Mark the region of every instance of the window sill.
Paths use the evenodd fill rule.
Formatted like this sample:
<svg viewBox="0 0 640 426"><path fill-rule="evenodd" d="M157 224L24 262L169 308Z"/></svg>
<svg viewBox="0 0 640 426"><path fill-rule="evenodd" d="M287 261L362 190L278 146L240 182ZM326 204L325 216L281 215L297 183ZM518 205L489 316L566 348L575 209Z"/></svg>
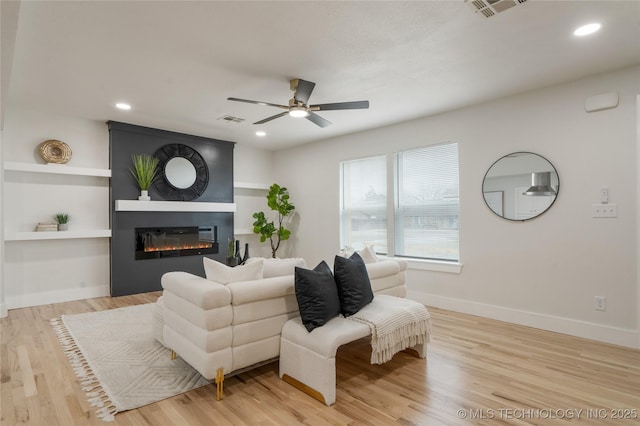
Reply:
<svg viewBox="0 0 640 426"><path fill-rule="evenodd" d="M406 259L408 263L408 269L442 272L458 274L462 272L461 271L463 266L461 263L426 260L410 259Z"/></svg>

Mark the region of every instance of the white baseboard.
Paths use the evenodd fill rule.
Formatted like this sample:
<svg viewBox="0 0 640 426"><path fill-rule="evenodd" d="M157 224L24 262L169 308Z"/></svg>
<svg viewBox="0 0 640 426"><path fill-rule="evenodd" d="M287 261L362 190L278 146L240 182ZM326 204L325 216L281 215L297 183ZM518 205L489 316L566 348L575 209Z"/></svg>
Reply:
<svg viewBox="0 0 640 426"><path fill-rule="evenodd" d="M102 286L98 287L94 287L78 288L54 291L16 295L17 296L6 296L6 305L8 309L15 309L49 304L65 302L99 297L110 296L110 291L109 286Z"/></svg>
<svg viewBox="0 0 640 426"><path fill-rule="evenodd" d="M627 329L567 318L508 308L500 306L441 296L422 292L408 291L407 297L426 305L462 313L474 315L545 330L633 348L640 348L639 343L640 334L638 330Z"/></svg>

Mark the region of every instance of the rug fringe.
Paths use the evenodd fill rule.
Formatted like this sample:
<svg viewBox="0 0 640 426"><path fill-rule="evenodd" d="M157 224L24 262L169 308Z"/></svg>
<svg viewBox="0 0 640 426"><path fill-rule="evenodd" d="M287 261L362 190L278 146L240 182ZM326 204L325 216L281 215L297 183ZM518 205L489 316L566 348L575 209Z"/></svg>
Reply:
<svg viewBox="0 0 640 426"><path fill-rule="evenodd" d="M97 417L106 422L111 422L115 420L115 414L118 412L116 407L110 399L109 396L100 383L99 379L95 376L88 362L64 323L62 317L50 319L50 323L57 336L61 346L70 363L73 370L77 378L81 379L80 383L90 405L99 408L96 412Z"/></svg>

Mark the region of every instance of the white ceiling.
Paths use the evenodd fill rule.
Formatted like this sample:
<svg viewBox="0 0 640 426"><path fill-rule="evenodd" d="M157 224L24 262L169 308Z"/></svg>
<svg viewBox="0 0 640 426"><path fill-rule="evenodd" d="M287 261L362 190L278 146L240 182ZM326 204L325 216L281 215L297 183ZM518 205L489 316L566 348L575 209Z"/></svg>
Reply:
<svg viewBox="0 0 640 426"><path fill-rule="evenodd" d="M102 121L114 120L238 142L271 150L403 121L640 63L640 1L528 1L488 19L477 14L462 0L448 1L338 1L260 1L256 2L236 1L83 1L21 1L8 97L5 103ZM277 108L226 101L229 96L287 105L290 96L289 79L300 78L317 83L309 103L370 100L370 110L330 111L319 113L334 124L323 129L308 121L286 116L257 127L251 123L280 112ZM571 34L577 26L594 21L602 23L602 31L582 39ZM121 100L132 104L133 110L123 113L112 106ZM247 119L239 124L216 120L225 114ZM254 135L258 128L269 133L262 139ZM3 62L10 52L3 41Z"/></svg>

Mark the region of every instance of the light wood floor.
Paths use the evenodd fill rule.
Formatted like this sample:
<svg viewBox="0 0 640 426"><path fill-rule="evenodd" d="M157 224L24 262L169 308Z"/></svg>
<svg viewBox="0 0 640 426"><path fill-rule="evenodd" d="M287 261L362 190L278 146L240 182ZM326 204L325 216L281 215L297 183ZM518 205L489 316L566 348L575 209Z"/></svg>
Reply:
<svg viewBox="0 0 640 426"><path fill-rule="evenodd" d="M433 333L426 361L402 352L384 366L369 365L370 346L368 340L360 340L339 349L337 360L337 403L327 407L279 379L277 361L225 380L225 397L221 402L215 399L215 384L138 409L117 414L115 425L208 425L373 424L427 425L488 424L605 424L640 425L640 351L431 308ZM10 311L8 318L1 319L1 386L0 424L5 425L104 425L89 406L48 322L59 315L107 309L155 301L159 293L87 300ZM626 417L633 419L619 420L614 417Z"/></svg>

